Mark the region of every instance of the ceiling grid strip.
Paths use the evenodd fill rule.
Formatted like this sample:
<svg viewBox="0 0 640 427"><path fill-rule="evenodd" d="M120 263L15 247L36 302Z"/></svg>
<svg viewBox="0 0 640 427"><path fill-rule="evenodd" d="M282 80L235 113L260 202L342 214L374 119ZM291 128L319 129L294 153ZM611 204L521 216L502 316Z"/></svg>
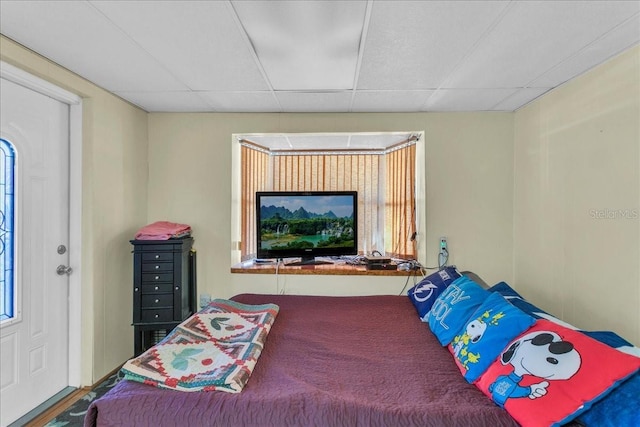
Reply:
<svg viewBox="0 0 640 427"><path fill-rule="evenodd" d="M364 19L357 59L355 73L353 83L352 91L348 111L353 113L353 107L355 99L357 93L358 83L364 52L366 45L366 41L368 33L373 5L373 0L368 0L366 6Z"/></svg>
<svg viewBox="0 0 640 427"><path fill-rule="evenodd" d="M225 2L236 25L240 31L241 35L247 46L254 61L266 83L272 96L277 104L279 112L283 112L283 108L276 94L272 84L258 56L254 46L250 38L235 9L231 0L226 0Z"/></svg>

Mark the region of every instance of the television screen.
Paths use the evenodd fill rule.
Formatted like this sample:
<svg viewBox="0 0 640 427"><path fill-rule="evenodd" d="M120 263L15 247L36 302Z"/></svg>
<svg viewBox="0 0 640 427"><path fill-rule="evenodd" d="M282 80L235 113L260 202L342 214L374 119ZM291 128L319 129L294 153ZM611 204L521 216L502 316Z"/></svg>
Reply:
<svg viewBox="0 0 640 427"><path fill-rule="evenodd" d="M314 258L357 254L357 191L335 191L333 192L256 192L257 246L257 258L303 258L298 264L313 264L324 263Z"/></svg>

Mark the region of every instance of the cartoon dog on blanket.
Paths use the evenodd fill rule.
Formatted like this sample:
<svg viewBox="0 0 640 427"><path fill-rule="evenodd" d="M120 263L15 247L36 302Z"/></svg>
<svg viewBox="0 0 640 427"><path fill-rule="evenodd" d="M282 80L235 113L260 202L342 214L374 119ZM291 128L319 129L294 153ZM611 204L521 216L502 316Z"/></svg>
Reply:
<svg viewBox="0 0 640 427"><path fill-rule="evenodd" d="M513 368L513 373L500 376L488 387L495 402L503 407L507 399L527 397L531 399L539 398L547 394L548 380L566 380L570 378L581 368L581 357L571 342L565 341L556 333L549 331L536 331L522 337L510 345L502 354L500 358L503 365L510 364ZM531 375L545 380L538 383L523 387L519 384L525 374Z"/></svg>
<svg viewBox="0 0 640 427"><path fill-rule="evenodd" d="M487 328L487 324L482 317L470 322L466 327L465 332L461 335L456 336L452 342L453 346L453 355L459 359L466 370L469 363L476 363L480 356L480 354L469 352L466 347L470 344L477 343L483 336ZM483 317L488 317L488 312L487 314Z"/></svg>

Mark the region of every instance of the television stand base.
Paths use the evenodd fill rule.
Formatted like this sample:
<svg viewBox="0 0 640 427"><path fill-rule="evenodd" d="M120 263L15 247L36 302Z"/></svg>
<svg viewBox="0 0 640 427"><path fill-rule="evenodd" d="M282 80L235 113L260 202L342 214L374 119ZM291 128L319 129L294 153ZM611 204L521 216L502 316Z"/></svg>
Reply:
<svg viewBox="0 0 640 427"><path fill-rule="evenodd" d="M303 258L299 261L288 262L284 264L286 265L284 266L303 266L322 265L326 265L333 264L333 262L321 260L319 260L315 258Z"/></svg>

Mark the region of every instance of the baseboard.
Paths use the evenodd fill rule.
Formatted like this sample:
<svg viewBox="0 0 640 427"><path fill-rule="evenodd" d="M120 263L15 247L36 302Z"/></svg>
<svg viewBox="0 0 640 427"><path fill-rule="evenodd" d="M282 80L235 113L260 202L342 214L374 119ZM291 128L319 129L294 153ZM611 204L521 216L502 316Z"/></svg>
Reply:
<svg viewBox="0 0 640 427"><path fill-rule="evenodd" d="M83 387L83 389L87 388L91 390L106 380L110 377L118 372L124 364L124 363L117 367L101 378L91 386L89 387Z"/></svg>

